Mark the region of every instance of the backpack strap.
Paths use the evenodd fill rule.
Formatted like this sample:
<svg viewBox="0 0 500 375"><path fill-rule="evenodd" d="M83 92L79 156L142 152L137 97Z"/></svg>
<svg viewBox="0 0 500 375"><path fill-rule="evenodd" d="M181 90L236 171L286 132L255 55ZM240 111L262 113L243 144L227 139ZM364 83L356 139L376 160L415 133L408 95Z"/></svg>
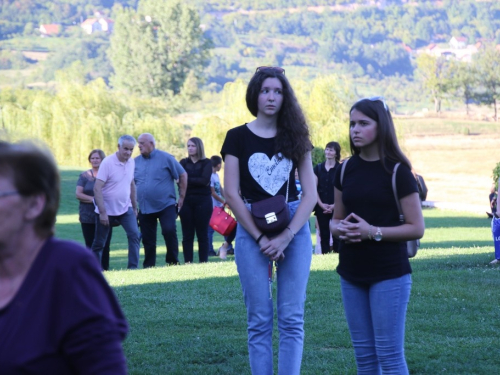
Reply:
<svg viewBox="0 0 500 375"><path fill-rule="evenodd" d="M340 180L342 186L343 184L343 179L345 170L347 163L350 159L349 157L348 159L344 160L344 163L343 161L341 169L341 173Z"/></svg>
<svg viewBox="0 0 500 375"><path fill-rule="evenodd" d="M401 163L399 162L395 164L392 176L392 188L394 196L398 210L399 214L399 219L401 223L404 223L405 221L400 202L398 198L397 192L396 181L396 174L397 170Z"/></svg>

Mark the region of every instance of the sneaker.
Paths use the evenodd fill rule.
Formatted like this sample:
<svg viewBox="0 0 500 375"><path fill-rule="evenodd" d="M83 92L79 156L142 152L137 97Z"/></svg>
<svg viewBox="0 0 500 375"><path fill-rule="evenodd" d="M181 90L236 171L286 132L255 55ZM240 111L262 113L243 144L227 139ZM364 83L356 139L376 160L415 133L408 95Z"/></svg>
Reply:
<svg viewBox="0 0 500 375"><path fill-rule="evenodd" d="M230 255L234 255L234 249L235 248L231 247L227 250L227 254Z"/></svg>
<svg viewBox="0 0 500 375"><path fill-rule="evenodd" d="M492 260L489 264L493 265L498 264L500 263L500 260L499 259L496 259Z"/></svg>
<svg viewBox="0 0 500 375"><path fill-rule="evenodd" d="M213 256L217 256L218 255L214 252L216 251L209 251L208 255L209 257Z"/></svg>

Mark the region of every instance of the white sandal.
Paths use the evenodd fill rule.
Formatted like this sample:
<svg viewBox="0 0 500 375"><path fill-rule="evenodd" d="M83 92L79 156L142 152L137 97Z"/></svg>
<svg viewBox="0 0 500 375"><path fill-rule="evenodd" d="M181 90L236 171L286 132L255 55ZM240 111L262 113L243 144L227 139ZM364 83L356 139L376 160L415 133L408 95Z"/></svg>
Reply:
<svg viewBox="0 0 500 375"><path fill-rule="evenodd" d="M227 250L224 246L223 244L219 249L218 252L218 256L219 254L220 259L225 260L226 260L227 256Z"/></svg>

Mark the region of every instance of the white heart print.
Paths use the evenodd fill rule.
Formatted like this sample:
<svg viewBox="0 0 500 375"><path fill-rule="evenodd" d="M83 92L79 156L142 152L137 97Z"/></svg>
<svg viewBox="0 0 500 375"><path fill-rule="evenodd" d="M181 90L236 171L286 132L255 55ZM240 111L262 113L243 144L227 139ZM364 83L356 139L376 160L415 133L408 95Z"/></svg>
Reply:
<svg viewBox="0 0 500 375"><path fill-rule="evenodd" d="M249 171L252 176L266 192L273 196L275 196L283 185L288 181L293 164L291 160L283 157L281 154L275 155L270 159L265 153L255 153L249 158L248 165Z"/></svg>

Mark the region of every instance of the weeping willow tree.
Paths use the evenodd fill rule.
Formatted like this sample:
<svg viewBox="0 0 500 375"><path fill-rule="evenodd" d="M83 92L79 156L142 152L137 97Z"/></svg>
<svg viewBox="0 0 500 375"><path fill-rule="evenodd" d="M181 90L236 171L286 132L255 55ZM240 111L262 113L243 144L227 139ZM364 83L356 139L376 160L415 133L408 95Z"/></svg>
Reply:
<svg viewBox="0 0 500 375"><path fill-rule="evenodd" d="M165 102L135 98L131 96L126 97L110 91L102 79L98 79L85 84L79 73L78 63L68 70L56 73L57 89L55 94L42 91L29 95L29 100L25 99L26 94L21 91L0 92L0 138L12 141L24 139L40 139L49 146L60 165L84 167L88 165L87 156L91 149L98 148L109 154L116 150L118 138L122 135L129 134L135 137L144 132L152 133L157 140L158 147L179 156L184 142L184 127L172 118L165 109Z"/></svg>

